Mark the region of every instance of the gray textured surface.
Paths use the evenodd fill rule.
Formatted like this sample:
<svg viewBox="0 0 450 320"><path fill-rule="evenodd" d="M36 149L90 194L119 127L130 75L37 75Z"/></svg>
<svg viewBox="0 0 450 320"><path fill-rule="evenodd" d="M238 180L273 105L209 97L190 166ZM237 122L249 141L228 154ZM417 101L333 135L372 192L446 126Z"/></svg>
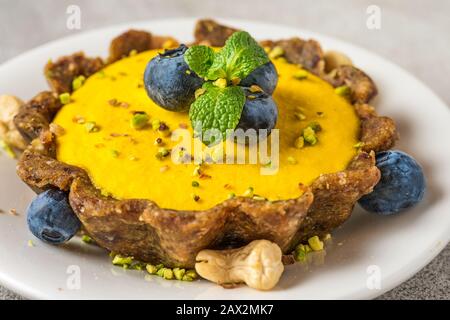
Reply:
<svg viewBox="0 0 450 320"><path fill-rule="evenodd" d="M450 2L446 0L423 1L419 0L376 1L360 0L333 1L283 0L270 1L214 0L163 0L159 1L143 0L41 0L37 1L23 0L0 0L0 63L40 44L77 32L66 29L66 9L69 4L78 4L82 11L82 31L122 22L173 17L225 17L258 20L295 26L334 36L367 48L383 56L405 68L427 84L450 106L450 92L448 88L448 82L443 79L450 74L450 40L448 42ZM380 297L382 299L450 299L450 246L447 246L440 255L410 280ZM367 16L366 9L370 4L377 4L382 10L381 30L368 30L365 24ZM20 299L20 297L4 288L0 287L0 299Z"/></svg>

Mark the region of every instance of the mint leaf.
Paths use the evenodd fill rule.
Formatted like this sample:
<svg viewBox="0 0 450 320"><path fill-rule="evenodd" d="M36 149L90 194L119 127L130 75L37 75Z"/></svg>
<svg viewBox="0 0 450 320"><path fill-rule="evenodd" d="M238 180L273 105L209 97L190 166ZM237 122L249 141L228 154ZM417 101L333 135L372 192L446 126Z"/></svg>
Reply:
<svg viewBox="0 0 450 320"><path fill-rule="evenodd" d="M221 138L225 140L228 129L234 130L239 122L245 101L245 95L243 89L237 86L231 86L223 88L217 87L210 83L204 83L203 88L207 91L196 99L194 103L190 106L189 116L194 128L195 134L202 134L202 141L208 145L215 142L214 137L208 136L208 130L216 129L222 134Z"/></svg>
<svg viewBox="0 0 450 320"><path fill-rule="evenodd" d="M268 55L260 45L245 31L239 31L241 32L236 32L228 38L223 48L215 55L214 60L208 71L207 78L211 80L215 80L219 78L226 78L230 80L234 78L244 79L246 77L254 70L260 66L270 61Z"/></svg>
<svg viewBox="0 0 450 320"><path fill-rule="evenodd" d="M193 46L188 49L185 53L184 58L190 69L194 71L198 76L205 78L207 75L209 69L213 63L215 56L215 52L209 47L201 45L202 46Z"/></svg>

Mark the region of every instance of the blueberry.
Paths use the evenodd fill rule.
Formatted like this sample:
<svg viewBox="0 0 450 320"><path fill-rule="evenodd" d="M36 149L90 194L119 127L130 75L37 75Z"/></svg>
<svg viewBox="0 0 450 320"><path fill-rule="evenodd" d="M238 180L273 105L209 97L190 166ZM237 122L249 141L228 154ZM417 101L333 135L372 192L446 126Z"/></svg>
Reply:
<svg viewBox="0 0 450 320"><path fill-rule="evenodd" d="M269 135L271 130L275 127L278 115L278 110L273 98L269 94L262 92L253 93L247 88L243 88L246 95L246 101L241 116L240 120L237 126L237 129L242 129L245 131L249 129L254 129L257 131L260 129L267 129Z"/></svg>
<svg viewBox="0 0 450 320"><path fill-rule="evenodd" d="M263 89L263 91L270 95L272 94L275 89L278 81L278 74L273 62L269 62L259 67L253 71L244 79L239 84L245 87L249 87L252 85L257 85Z"/></svg>
<svg viewBox="0 0 450 320"><path fill-rule="evenodd" d="M406 209L412 207L422 200L426 187L426 181L421 166L412 157L405 153L400 151L387 151L376 154L376 164L381 172L381 180L375 187L373 192L364 196L359 200L359 204L366 210L384 215L391 215Z"/></svg>
<svg viewBox="0 0 450 320"><path fill-rule="evenodd" d="M51 244L59 244L67 241L70 239L77 233L81 226L81 224L71 207L69 203L67 194L63 191L50 189L38 195L31 203L27 211L27 220L30 231L39 239Z"/></svg>
<svg viewBox="0 0 450 320"><path fill-rule="evenodd" d="M184 45L182 45L176 49L168 50L152 59L147 66L144 75L144 81L146 90L149 97L157 104L163 108L170 111L187 111L195 98L195 90L201 87L204 81L193 72L189 68L184 59L184 54L188 48Z"/></svg>

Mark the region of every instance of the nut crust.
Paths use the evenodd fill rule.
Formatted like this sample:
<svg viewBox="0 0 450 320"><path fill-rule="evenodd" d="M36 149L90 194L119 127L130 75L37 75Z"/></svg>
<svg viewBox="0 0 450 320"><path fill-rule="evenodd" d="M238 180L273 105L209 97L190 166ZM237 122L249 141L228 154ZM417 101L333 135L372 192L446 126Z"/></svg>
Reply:
<svg viewBox="0 0 450 320"><path fill-rule="evenodd" d="M72 81L78 76L83 76L88 77L104 67L104 61L100 58L87 58L82 51L68 56L61 57L55 62L49 61L44 68L45 75L50 88L55 92L59 94L67 92L72 92Z"/></svg>
<svg viewBox="0 0 450 320"><path fill-rule="evenodd" d="M203 19L205 20L200 20L196 23L194 31L195 44L199 44L213 46L223 46L225 42L234 32L239 31L237 29L219 24L213 20L207 19Z"/></svg>
<svg viewBox="0 0 450 320"><path fill-rule="evenodd" d="M18 176L36 191L57 188L68 191L71 205L86 230L99 245L120 254L129 255L146 262L162 263L170 267L194 267L196 254L202 249L218 249L239 247L257 239L266 239L278 244L284 253L289 253L295 245L311 236L329 233L344 222L350 215L355 202L363 195L369 193L379 180L380 174L375 165L374 154L371 150L383 150L394 143L396 137L394 123L377 115L369 105L355 105L361 121L361 137L366 144L365 148L349 165L345 171L320 176L310 187L306 187L303 195L296 199L273 202L261 201L240 197L228 200L207 210L199 211L179 211L160 208L153 201L136 199L118 200L103 196L94 186L84 170L55 160L55 137L49 130L49 123L61 106L54 95L44 91L22 107L16 118L16 124L24 136L34 140L20 158L17 168Z"/></svg>

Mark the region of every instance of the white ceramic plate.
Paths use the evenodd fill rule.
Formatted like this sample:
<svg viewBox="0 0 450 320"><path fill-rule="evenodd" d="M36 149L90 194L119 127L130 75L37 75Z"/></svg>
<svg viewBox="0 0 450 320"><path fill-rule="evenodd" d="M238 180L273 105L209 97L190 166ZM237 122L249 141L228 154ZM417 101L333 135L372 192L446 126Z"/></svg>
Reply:
<svg viewBox="0 0 450 320"><path fill-rule="evenodd" d="M306 268L299 265L288 266L278 286L270 292L260 292L244 287L228 290L204 281L191 283L168 281L136 271L123 270L112 266L106 252L101 249L73 240L61 247L50 246L35 240L27 229L25 211L34 194L15 175L15 162L4 155L0 156L0 209L16 208L20 215L16 217L6 214L0 215L0 283L29 298L76 299L104 298L109 299L298 299L373 298L405 281L424 266L444 248L450 238L450 164L450 149L447 141L450 137L450 113L448 107L427 87L412 76L392 63L353 45L331 38L302 30L258 23L230 20L225 22L248 31L257 38L275 39L296 36L317 39L325 49L339 50L349 55L356 65L371 75L378 86L380 93L375 104L380 113L396 119L402 137L397 147L415 156L423 166L428 180L428 191L423 202L413 210L391 217L376 216L355 208L352 218L333 234L333 242L327 247L326 257L314 256L314 261ZM195 19L178 19L121 25L80 34L41 46L0 66L0 93L10 93L26 99L47 88L41 69L49 58L54 58L83 49L89 55L106 56L109 43L113 37L132 27L146 29L159 34L173 35L186 42L191 40ZM81 274L79 290L73 287L76 283L70 275L79 270ZM35 244L34 248L26 245L30 238ZM375 285L379 276L380 289Z"/></svg>

